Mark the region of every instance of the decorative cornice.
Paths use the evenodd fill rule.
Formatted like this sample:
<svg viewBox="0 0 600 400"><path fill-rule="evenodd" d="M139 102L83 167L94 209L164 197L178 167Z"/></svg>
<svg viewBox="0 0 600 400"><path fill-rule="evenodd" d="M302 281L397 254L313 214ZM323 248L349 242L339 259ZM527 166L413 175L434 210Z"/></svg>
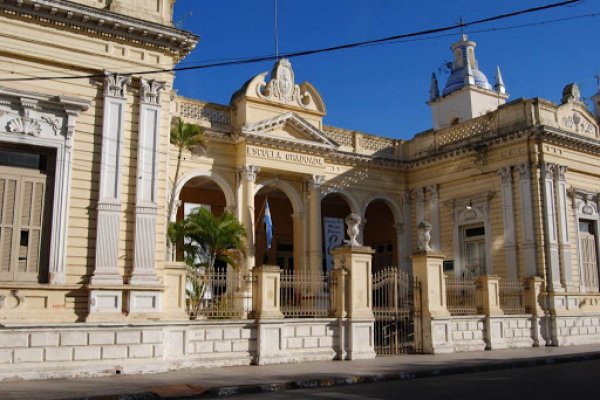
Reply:
<svg viewBox="0 0 600 400"><path fill-rule="evenodd" d="M104 10L73 3L65 0L1 0L0 5L0 14L22 18L28 21L38 21L56 26L60 29L68 29L78 33L93 34L119 41L151 47L167 51L181 58L190 53L198 42L198 36L186 31L152 22L145 21Z"/></svg>

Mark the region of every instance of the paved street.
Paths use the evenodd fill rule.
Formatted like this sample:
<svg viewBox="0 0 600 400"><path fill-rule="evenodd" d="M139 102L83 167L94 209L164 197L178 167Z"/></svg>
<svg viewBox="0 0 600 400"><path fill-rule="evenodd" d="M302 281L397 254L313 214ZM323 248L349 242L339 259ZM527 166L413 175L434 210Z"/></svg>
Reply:
<svg viewBox="0 0 600 400"><path fill-rule="evenodd" d="M501 398L505 400L511 393L532 394L537 398L543 393L549 393L551 398L560 391L569 390L569 397L591 393L586 388L593 379L598 379L600 367L600 345L549 347L427 355L406 355L381 357L371 360L336 362L311 362L296 364L186 369L157 374L119 375L91 378L60 379L41 381L0 381L0 400L25 400L92 399L113 400L124 394L136 394L138 399L176 399L219 394L256 393L261 390L281 390L287 388L326 387L316 391L294 390L286 392L233 396L234 399L257 398L276 399L299 398L353 398L397 398L399 393L416 395L420 398L479 398L483 392L487 399ZM362 382L386 379L386 383L346 385L350 382ZM541 365L528 368L517 368L531 365ZM336 383L344 386L328 387ZM43 387L43 396L39 395Z"/></svg>
<svg viewBox="0 0 600 400"><path fill-rule="evenodd" d="M562 364L524 368L519 368L489 372L435 377L404 381L398 381L306 390L300 390L268 394L262 393L251 395L236 396L235 400L263 399L268 400L307 399L354 399L358 400L411 398L420 400L435 399L462 399L510 400L522 399L587 398L596 394L600 368L600 360L594 360Z"/></svg>

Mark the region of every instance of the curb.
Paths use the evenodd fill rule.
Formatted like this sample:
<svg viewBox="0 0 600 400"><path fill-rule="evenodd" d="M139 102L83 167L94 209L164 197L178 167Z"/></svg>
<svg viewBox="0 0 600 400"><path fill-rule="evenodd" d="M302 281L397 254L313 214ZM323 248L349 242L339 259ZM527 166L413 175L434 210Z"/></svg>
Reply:
<svg viewBox="0 0 600 400"><path fill-rule="evenodd" d="M562 355L511 360L500 360L478 365L455 366L434 368L419 371L377 374L370 375L334 376L318 379L309 379L269 384L270 383L230 386L216 386L211 388L203 394L186 397L162 397L152 392L84 397L76 397L68 400L127 400L202 399L247 394L268 393L304 389L326 388L330 387L390 381L402 381L442 376L520 368L559 364L600 359L600 351L591 353Z"/></svg>

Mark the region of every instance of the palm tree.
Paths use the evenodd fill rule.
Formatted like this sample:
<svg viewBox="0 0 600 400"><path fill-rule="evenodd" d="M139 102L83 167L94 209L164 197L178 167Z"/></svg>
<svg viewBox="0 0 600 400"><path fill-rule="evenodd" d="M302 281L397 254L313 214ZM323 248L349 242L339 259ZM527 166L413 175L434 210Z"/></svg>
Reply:
<svg viewBox="0 0 600 400"><path fill-rule="evenodd" d="M187 275L189 286L187 290L189 311L192 317L196 316L202 305L202 300L205 294L211 292L210 278L213 274L217 262L230 265L237 269L239 256L244 255L243 241L246 235L246 230L233 214L226 212L217 218L207 208L198 208L190 213L185 219L179 222L170 224L168 232L170 241L174 243L183 241L187 267ZM206 270L205 274L201 272L203 266Z"/></svg>
<svg viewBox="0 0 600 400"><path fill-rule="evenodd" d="M199 148L204 149L206 148L203 128L196 124L184 123L180 117L174 117L172 123L170 133L170 143L176 146L178 150L178 155L175 174L173 181L173 186L171 192L171 196L168 205L168 211L167 218L170 218L174 207L176 194L175 191L175 187L179 179L182 158L183 158L183 150L193 150Z"/></svg>

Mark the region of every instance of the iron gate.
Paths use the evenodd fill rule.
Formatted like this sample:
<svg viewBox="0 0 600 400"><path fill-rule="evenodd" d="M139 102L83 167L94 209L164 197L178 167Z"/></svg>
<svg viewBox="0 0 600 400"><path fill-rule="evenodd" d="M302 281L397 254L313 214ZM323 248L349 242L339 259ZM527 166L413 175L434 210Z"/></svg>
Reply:
<svg viewBox="0 0 600 400"><path fill-rule="evenodd" d="M421 344L420 285L418 281L407 273L396 267L390 267L373 273L373 307L375 318L375 349L377 354L396 354L421 352Z"/></svg>

